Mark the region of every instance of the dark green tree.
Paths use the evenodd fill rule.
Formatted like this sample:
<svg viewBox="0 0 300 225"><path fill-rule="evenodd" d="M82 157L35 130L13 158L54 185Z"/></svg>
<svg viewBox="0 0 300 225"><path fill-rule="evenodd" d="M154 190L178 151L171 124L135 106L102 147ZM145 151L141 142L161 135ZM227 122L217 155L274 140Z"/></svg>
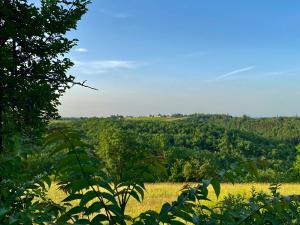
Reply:
<svg viewBox="0 0 300 225"><path fill-rule="evenodd" d="M88 0L42 0L39 7L25 0L0 0L0 152L5 151L5 138L18 131L24 133L33 132L39 130L45 126L49 120L58 116L57 107L59 104L59 97L70 87L75 84L85 85L84 83L76 82L73 76L66 73L74 65L65 55L77 43L77 39L71 39L67 38L66 33L71 30L76 28L76 24L87 10Z"/></svg>
<svg viewBox="0 0 300 225"><path fill-rule="evenodd" d="M156 181L165 176L166 176L166 171L164 165L164 159L162 155L152 149L148 146L138 142L133 133L129 131L125 131L121 128L112 124L108 124L101 129L100 134L99 149L98 147L97 153L104 163L104 165L109 175L116 181Z"/></svg>

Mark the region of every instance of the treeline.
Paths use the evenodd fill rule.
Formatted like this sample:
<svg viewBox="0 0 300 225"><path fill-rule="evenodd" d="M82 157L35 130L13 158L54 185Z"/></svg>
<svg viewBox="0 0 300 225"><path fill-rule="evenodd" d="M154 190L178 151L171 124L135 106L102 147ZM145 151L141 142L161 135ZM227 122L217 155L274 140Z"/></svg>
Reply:
<svg viewBox="0 0 300 225"><path fill-rule="evenodd" d="M197 181L209 177L218 177L217 171L227 170L242 160L253 160L257 168L257 177L249 176L240 177L239 182L257 181L264 182L289 182L298 181L299 169L296 147L299 143L300 133L300 119L296 117L261 118L235 117L224 115L208 115L196 114L191 116L181 115L136 118L125 118L121 116L113 116L109 118L97 118L65 119L64 122L80 130L87 142L92 146L93 152L102 162L102 167L111 175L123 180L135 179L149 182L166 181L180 182L185 181Z"/></svg>

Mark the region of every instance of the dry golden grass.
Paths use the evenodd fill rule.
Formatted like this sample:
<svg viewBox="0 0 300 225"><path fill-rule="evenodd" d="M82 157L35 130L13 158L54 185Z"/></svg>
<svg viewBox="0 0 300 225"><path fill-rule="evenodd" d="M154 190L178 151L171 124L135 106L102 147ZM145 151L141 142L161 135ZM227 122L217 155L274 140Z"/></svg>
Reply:
<svg viewBox="0 0 300 225"><path fill-rule="evenodd" d="M157 183L153 184L146 184L145 200L141 204L132 199L129 203L127 208L127 212L129 215L136 216L143 212L151 209L152 210L159 211L163 203L167 202L171 202L175 200L184 184L182 183ZM208 205L214 205L218 202L223 200L226 195L230 194L243 194L247 197L250 196L252 187L254 187L256 191L260 191L269 192L269 184L265 183L254 183L236 184L234 185L225 183L221 185L221 194L219 199L216 198L212 189L210 189L209 196L212 201ZM300 184L295 183L293 184L282 184L279 192L284 195L289 195L296 194L300 195ZM56 185L53 185L49 191L49 195L54 201L58 202L65 198L65 194L61 191L58 191Z"/></svg>

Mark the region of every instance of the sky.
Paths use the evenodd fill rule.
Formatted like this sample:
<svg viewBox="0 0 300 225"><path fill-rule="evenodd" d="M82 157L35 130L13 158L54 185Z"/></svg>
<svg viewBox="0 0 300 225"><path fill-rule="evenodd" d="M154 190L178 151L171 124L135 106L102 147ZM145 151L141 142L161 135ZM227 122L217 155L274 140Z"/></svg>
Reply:
<svg viewBox="0 0 300 225"><path fill-rule="evenodd" d="M69 72L80 81L87 80L87 84L100 90L96 91L75 86L61 98L60 114L64 117L73 117L108 116L113 114L139 116L154 114L193 113L215 113L237 115L247 115L255 117L268 116L292 116L300 114L300 1L290 1L277 0L269 1L253 0L249 1L225 0L102 0L93 0L87 13L78 24L78 29L67 34L71 38L79 38L79 43L68 55L76 64Z"/></svg>

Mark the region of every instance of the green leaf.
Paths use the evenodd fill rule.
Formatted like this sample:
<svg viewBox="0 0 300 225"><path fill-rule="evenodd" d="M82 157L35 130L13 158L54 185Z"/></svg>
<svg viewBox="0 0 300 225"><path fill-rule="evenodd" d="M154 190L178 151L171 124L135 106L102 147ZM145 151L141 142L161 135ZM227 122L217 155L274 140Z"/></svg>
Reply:
<svg viewBox="0 0 300 225"><path fill-rule="evenodd" d="M110 193L114 193L114 192L109 183L105 181L98 180L94 183L101 187L110 192Z"/></svg>
<svg viewBox="0 0 300 225"><path fill-rule="evenodd" d="M75 224L90 224L90 221L86 219L81 219L77 220Z"/></svg>
<svg viewBox="0 0 300 225"><path fill-rule="evenodd" d="M58 218L57 223L60 224L66 224L68 220L69 220L76 215L84 211L84 207L78 206L74 206L76 207L71 208L69 211L64 214L63 214Z"/></svg>
<svg viewBox="0 0 300 225"><path fill-rule="evenodd" d="M70 217L71 216L81 213L85 210L85 207L79 206L80 205L76 206L70 209L67 213Z"/></svg>
<svg viewBox="0 0 300 225"><path fill-rule="evenodd" d="M185 225L187 224L176 220L171 220L171 224L174 225L172 224L177 225Z"/></svg>
<svg viewBox="0 0 300 225"><path fill-rule="evenodd" d="M92 203L92 205L87 208L86 213L86 214L91 215L89 214L100 212L100 210L104 207L103 204L97 201L97 202Z"/></svg>
<svg viewBox="0 0 300 225"><path fill-rule="evenodd" d="M135 190L139 193L141 197L141 201L145 200L144 199L144 190L146 190L142 187L137 185L135 188Z"/></svg>
<svg viewBox="0 0 300 225"><path fill-rule="evenodd" d="M80 199L84 196L81 194L70 194L69 196L62 200L62 202L67 202L79 199Z"/></svg>
<svg viewBox="0 0 300 225"><path fill-rule="evenodd" d="M110 205L106 205L109 210L118 216L122 216L122 213L120 207L116 204L108 204Z"/></svg>
<svg viewBox="0 0 300 225"><path fill-rule="evenodd" d="M108 219L106 215L102 214L100 214L96 215L93 219L92 218L91 225L95 225L102 224L103 221L108 221Z"/></svg>
<svg viewBox="0 0 300 225"><path fill-rule="evenodd" d="M180 218L188 222L193 222L193 217L191 215L186 212L182 210L177 210L179 211L176 211L175 215Z"/></svg>
<svg viewBox="0 0 300 225"><path fill-rule="evenodd" d="M44 182L48 185L48 189L50 189L52 181L51 180L49 176L45 176L47 177L44 177Z"/></svg>
<svg viewBox="0 0 300 225"><path fill-rule="evenodd" d="M117 205L117 204L116 200L112 194L104 192L99 192L98 194L104 198L108 200L114 204Z"/></svg>
<svg viewBox="0 0 300 225"><path fill-rule="evenodd" d="M57 153L65 149L68 149L70 146L66 143L62 143L58 145L53 148L51 148L50 155L51 156L52 156Z"/></svg>
<svg viewBox="0 0 300 225"><path fill-rule="evenodd" d="M81 199L80 204L82 206L86 205L87 203L91 201L99 195L97 192L93 191L89 191L85 193Z"/></svg>
<svg viewBox="0 0 300 225"><path fill-rule="evenodd" d="M164 218L166 218L168 213L172 206L168 203L165 203L162 207L160 213L159 212L159 217Z"/></svg>
<svg viewBox="0 0 300 225"><path fill-rule="evenodd" d="M220 194L221 188L220 182L216 179L212 179L211 182L211 184L213 188L217 198L218 198Z"/></svg>
<svg viewBox="0 0 300 225"><path fill-rule="evenodd" d="M130 196L137 200L137 201L141 203L141 201L140 197L137 193L137 192L133 190L133 191L130 192Z"/></svg>

